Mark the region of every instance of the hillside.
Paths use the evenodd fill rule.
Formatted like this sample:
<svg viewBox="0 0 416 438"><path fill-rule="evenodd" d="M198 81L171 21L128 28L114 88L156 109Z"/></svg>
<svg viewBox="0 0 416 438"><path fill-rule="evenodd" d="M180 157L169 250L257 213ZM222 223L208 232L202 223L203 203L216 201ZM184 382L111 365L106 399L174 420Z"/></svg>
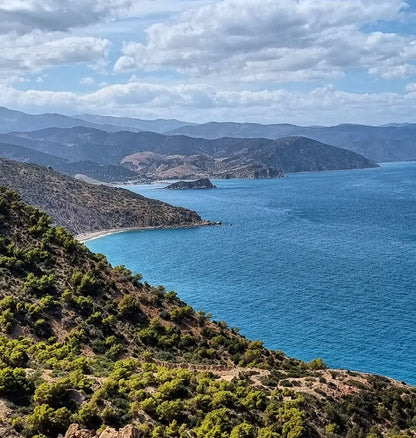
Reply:
<svg viewBox="0 0 416 438"><path fill-rule="evenodd" d="M16 161L38 164L44 166L49 166L60 172L70 176L81 175L87 174L89 177L102 182L111 183L115 183L125 181L136 181L140 179L137 173L119 165L107 164L102 164L91 161L71 161L67 159L59 157L22 146L13 144L0 143L0 157Z"/></svg>
<svg viewBox="0 0 416 438"><path fill-rule="evenodd" d="M116 430L131 425L123 431L145 438L166 437L277 438L415 436L416 389L387 378L341 370L328 370L320 358L308 363L286 357L283 353L265 349L260 341L249 341L222 322L214 322L203 312L197 312L178 299L176 293L143 283L139 274L133 275L123 266L112 268L103 255L93 254L63 229L51 227L46 215L20 201L18 195L6 189L0 189L0 363L0 437L54 437L66 431L71 422L71 437L92 437L103 432L102 437L118 437ZM92 431L76 432L80 427Z"/></svg>
<svg viewBox="0 0 416 438"><path fill-rule="evenodd" d="M167 136L151 132L105 132L101 130L81 127L67 129L59 128L51 128L38 131L8 134L7 141L13 143L13 136L18 143L24 141L27 146L45 153L51 153L65 159L75 161L91 161L105 165L122 165L138 174L141 178L157 179L240 178L268 178L277 176L283 172L293 172L350 169L376 167L375 163L358 154L303 137L289 137L273 140L262 138L223 138L212 140L182 136Z"/></svg>
<svg viewBox="0 0 416 438"><path fill-rule="evenodd" d="M60 225L77 234L103 230L125 228L188 226L206 224L195 212L179 207L175 207L159 201L149 199L128 190L100 185L92 185L61 174L49 168L27 163L20 163L0 158L0 185L6 186L19 193L26 202L47 211L53 219L54 223Z"/></svg>
<svg viewBox="0 0 416 438"><path fill-rule="evenodd" d="M276 139L291 136L303 136L338 147L347 149L363 155L376 162L416 160L416 124L395 124L383 126L370 126L354 124L343 124L336 126L313 126L307 127L288 124L279 124L265 125L253 123L210 122L206 124L182 126L164 133L168 135L184 135L209 139L217 139L225 137L237 137L256 138L261 137L271 139Z"/></svg>

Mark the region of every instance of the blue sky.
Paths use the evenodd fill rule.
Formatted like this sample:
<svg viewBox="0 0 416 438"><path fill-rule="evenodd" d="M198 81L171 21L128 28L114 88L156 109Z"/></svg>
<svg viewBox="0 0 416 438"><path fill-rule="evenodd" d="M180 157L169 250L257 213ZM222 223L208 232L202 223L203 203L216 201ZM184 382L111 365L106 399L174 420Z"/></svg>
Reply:
<svg viewBox="0 0 416 438"><path fill-rule="evenodd" d="M193 122L226 121L331 125L341 123L382 124L392 122L415 122L414 110L416 103L416 2L397 0L226 0L218 1L186 0L0 0L0 105L32 113L59 112L66 114L90 113L145 118L176 118Z"/></svg>

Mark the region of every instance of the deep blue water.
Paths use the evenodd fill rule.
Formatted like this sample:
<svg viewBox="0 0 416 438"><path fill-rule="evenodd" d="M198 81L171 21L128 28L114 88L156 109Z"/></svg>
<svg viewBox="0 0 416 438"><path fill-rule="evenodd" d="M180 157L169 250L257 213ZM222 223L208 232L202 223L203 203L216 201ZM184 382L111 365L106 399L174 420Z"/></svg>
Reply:
<svg viewBox="0 0 416 438"><path fill-rule="evenodd" d="M223 221L224 225L220 227L125 232L90 241L86 244L94 251L104 253L113 264L124 264L135 272L141 272L149 283L176 290L181 298L195 307L212 313L215 319L224 320L250 338L263 340L266 346L307 361L321 356L329 366L385 374L416 385L416 163L383 164L382 169L296 174L284 179L266 180L217 180L218 189L209 191L159 191L156 185L128 187L138 193L196 210L206 219Z"/></svg>

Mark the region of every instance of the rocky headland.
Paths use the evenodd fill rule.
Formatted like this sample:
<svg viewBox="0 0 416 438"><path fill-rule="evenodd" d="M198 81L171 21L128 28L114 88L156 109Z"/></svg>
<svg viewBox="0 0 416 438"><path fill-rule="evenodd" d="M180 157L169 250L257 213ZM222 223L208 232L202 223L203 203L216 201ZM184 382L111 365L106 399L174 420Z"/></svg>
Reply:
<svg viewBox="0 0 416 438"><path fill-rule="evenodd" d="M176 207L160 201L150 199L125 189L87 183L59 173L50 168L32 164L16 162L0 158L0 184L9 188L19 193L24 201L45 211L52 217L54 224L63 226L75 234L82 235L83 240L88 238L87 234L99 232L119 231L123 229L141 229L171 227L181 227L207 225L211 223L203 220L196 212L180 207Z"/></svg>

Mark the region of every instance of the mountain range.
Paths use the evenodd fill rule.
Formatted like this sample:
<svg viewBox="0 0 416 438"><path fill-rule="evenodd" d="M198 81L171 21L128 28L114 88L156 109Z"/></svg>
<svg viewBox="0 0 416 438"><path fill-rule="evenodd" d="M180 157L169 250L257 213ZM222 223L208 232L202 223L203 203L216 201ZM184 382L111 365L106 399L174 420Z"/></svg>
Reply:
<svg viewBox="0 0 416 438"><path fill-rule="evenodd" d="M0 133L8 133L14 131L33 131L53 127L58 128L87 127L109 132L128 131L138 132L143 131L149 131L170 136L175 135L182 135L197 138L212 139L220 139L224 137L243 138L264 138L273 140L285 137L302 136L334 146L354 151L376 162L391 161L416 160L416 124L408 124L392 123L381 126L371 126L356 124L343 124L335 126L300 126L289 124L270 124L222 122L212 122L200 124L171 119L146 120L128 117L101 116L90 114L67 116L60 114L48 114L33 115L0 107Z"/></svg>
<svg viewBox="0 0 416 438"><path fill-rule="evenodd" d="M329 127L321 126L315 126L305 127L287 124L264 125L249 123L218 123L212 122L199 125L184 126L167 132L168 135L185 135L213 139L224 137L243 137L247 138L258 137L273 139L289 136L303 136L335 146L351 150L367 157L377 162L392 161L416 160L416 124L394 124L383 126L370 126L354 124L344 124Z"/></svg>
<svg viewBox="0 0 416 438"><path fill-rule="evenodd" d="M130 130L131 131L146 131L163 132L192 124L173 119L144 120L135 118L103 116L85 114L74 116L70 116L54 113L47 113L36 115L28 114L20 111L12 110L4 107L0 107L0 133L5 133L13 131L29 131L42 129L50 127L55 127L68 128L78 126L92 127L108 131Z"/></svg>
<svg viewBox="0 0 416 438"><path fill-rule="evenodd" d="M42 159L40 164L49 165L70 174L85 174L89 177L100 179L97 166L101 166L101 174L112 174L115 178L106 178L114 181L130 179L143 179L147 180L177 178L258 178L273 177L285 172L314 171L378 167L373 161L351 151L334 147L305 137L290 137L273 140L262 138L222 138L213 140L177 135L165 135L152 132L134 132L128 131L110 132L89 127L74 127L70 128L48 128L35 131L0 134L0 153L6 157L31 162ZM34 155L31 151L51 155L51 164L47 163L47 156ZM123 175L123 169L135 173L131 175ZM13 143L21 149L8 147ZM87 162L94 163L88 168ZM58 162L57 157L64 161Z"/></svg>

